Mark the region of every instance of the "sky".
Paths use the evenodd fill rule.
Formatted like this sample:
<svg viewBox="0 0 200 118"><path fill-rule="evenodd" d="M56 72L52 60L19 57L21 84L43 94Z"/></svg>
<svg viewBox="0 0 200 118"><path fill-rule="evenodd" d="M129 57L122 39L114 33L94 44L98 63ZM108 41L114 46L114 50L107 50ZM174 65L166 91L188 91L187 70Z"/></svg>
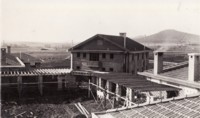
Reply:
<svg viewBox="0 0 200 118"><path fill-rule="evenodd" d="M75 43L83 41L91 37L96 34L102 34L119 35L119 32L126 32L128 37L135 37L143 35L150 35L166 29L173 29L194 34L200 35L200 0L2 0L1 5L1 31L1 40L8 42L22 41L35 42L73 42Z"/></svg>

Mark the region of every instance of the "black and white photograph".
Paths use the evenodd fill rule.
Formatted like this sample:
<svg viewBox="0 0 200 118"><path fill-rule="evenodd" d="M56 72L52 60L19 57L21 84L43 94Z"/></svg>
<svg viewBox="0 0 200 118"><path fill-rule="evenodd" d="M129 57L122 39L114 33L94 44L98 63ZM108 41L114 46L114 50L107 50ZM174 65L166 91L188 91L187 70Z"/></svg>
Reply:
<svg viewBox="0 0 200 118"><path fill-rule="evenodd" d="M0 0L0 26L1 52L0 77L1 81L0 86L0 117L3 118L200 118L200 0Z"/></svg>

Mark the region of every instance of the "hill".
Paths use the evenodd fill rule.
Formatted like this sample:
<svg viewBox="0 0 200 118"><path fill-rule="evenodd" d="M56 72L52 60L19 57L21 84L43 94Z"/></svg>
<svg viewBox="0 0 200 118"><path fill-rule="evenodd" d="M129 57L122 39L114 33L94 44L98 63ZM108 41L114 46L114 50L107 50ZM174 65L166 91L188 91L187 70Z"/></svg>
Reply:
<svg viewBox="0 0 200 118"><path fill-rule="evenodd" d="M143 37L135 38L133 39L141 43L147 43L152 44L150 43L159 44L164 44L162 43L169 44L200 44L200 37L199 35L191 34L187 33L174 30L163 30L165 31L158 32L158 33Z"/></svg>
<svg viewBox="0 0 200 118"><path fill-rule="evenodd" d="M169 29L171 30L166 30L147 36L140 37L134 38L133 39L133 40L137 41L155 50L166 51L174 51L191 52L200 52L200 36L198 35L182 32Z"/></svg>

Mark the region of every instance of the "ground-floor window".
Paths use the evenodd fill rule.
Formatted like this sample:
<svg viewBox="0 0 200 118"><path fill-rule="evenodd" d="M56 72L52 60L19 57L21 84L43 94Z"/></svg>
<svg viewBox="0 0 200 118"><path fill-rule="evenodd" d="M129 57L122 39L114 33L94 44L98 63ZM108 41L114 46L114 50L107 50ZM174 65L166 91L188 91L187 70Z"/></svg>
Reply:
<svg viewBox="0 0 200 118"><path fill-rule="evenodd" d="M110 68L109 71L112 72L113 72L113 68Z"/></svg>
<svg viewBox="0 0 200 118"><path fill-rule="evenodd" d="M76 69L79 70L80 68L80 66L77 66Z"/></svg>

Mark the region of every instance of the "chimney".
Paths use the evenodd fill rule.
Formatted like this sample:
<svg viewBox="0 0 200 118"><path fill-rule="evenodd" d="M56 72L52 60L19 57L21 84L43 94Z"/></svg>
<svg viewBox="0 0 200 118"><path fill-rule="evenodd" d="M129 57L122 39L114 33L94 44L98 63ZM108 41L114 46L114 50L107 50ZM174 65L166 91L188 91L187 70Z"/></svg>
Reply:
<svg viewBox="0 0 200 118"><path fill-rule="evenodd" d="M162 72L163 68L163 52L154 52L154 74L156 75Z"/></svg>
<svg viewBox="0 0 200 118"><path fill-rule="evenodd" d="M7 46L7 50L8 52L6 53L11 54L11 46Z"/></svg>
<svg viewBox="0 0 200 118"><path fill-rule="evenodd" d="M6 48L1 48L1 64L6 64Z"/></svg>
<svg viewBox="0 0 200 118"><path fill-rule="evenodd" d="M124 48L126 48L126 33L119 33L121 37L122 36L124 39Z"/></svg>
<svg viewBox="0 0 200 118"><path fill-rule="evenodd" d="M73 53L71 51L70 59L71 57L70 62L70 69L73 70Z"/></svg>
<svg viewBox="0 0 200 118"><path fill-rule="evenodd" d="M199 81L200 80L199 77L199 72L200 58L200 54L198 53L192 53L188 54L189 56L189 61L188 76L188 80L194 82L195 81Z"/></svg>

